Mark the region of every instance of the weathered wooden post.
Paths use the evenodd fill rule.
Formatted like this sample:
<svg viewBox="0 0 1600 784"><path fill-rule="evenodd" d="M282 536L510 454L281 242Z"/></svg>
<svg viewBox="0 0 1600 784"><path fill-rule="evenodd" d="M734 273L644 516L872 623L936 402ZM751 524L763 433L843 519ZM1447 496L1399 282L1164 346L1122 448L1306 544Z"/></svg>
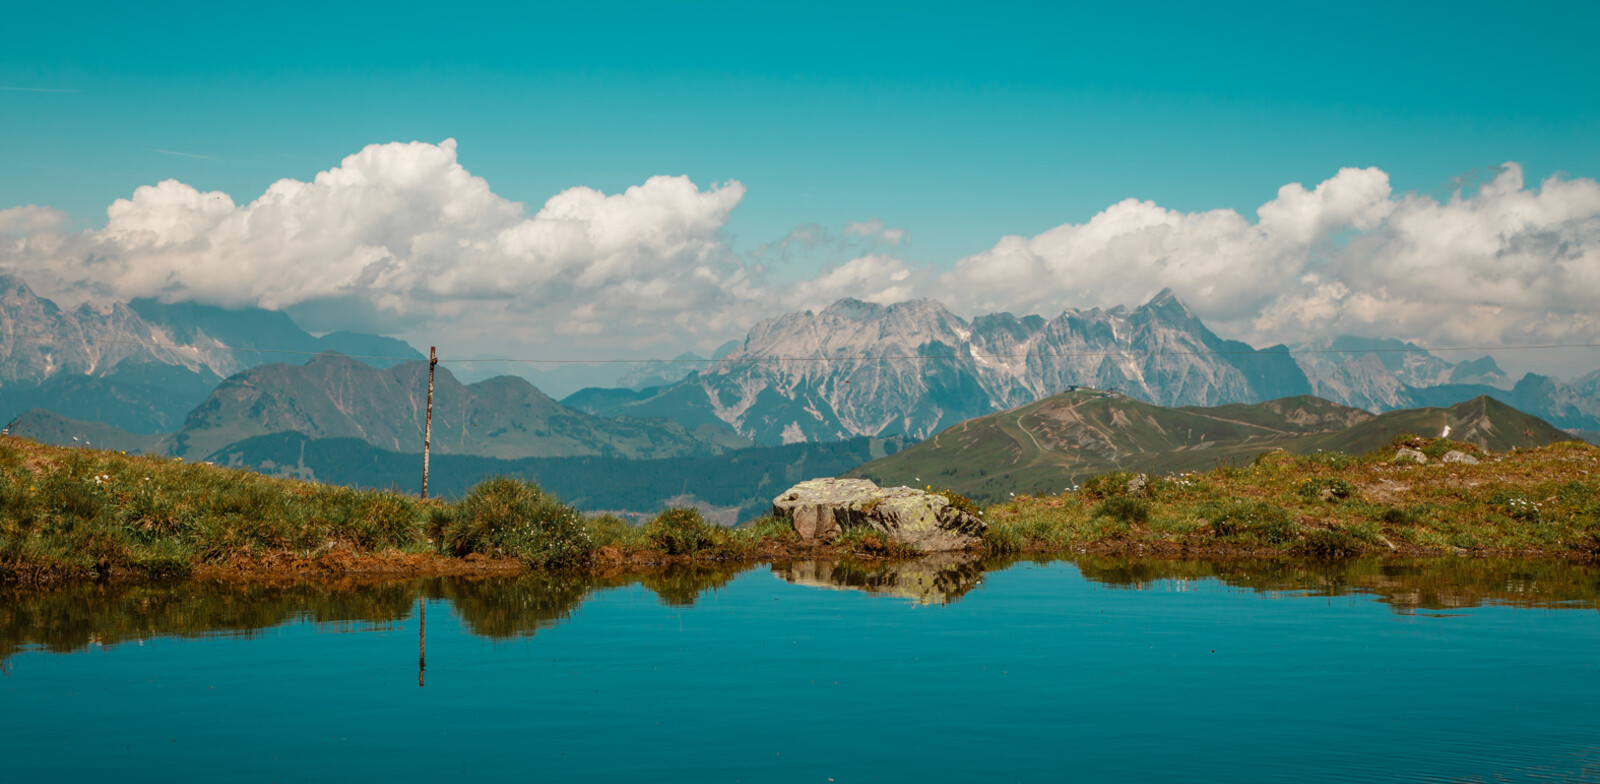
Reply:
<svg viewBox="0 0 1600 784"><path fill-rule="evenodd" d="M421 493L421 499L427 499L428 493L429 464L431 441L431 422L433 406L434 386L434 370L437 363L436 347L430 346L424 440L424 458Z"/></svg>

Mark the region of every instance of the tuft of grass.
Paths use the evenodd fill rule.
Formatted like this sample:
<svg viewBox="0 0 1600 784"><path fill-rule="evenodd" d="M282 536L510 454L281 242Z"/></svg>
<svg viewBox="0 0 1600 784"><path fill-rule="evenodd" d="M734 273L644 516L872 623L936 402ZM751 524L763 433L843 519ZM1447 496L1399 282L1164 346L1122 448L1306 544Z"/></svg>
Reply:
<svg viewBox="0 0 1600 784"><path fill-rule="evenodd" d="M1092 511L1095 517L1104 517L1121 522L1124 526L1143 525L1149 522L1151 505L1146 500L1122 496L1112 496L1097 504Z"/></svg>
<svg viewBox="0 0 1600 784"><path fill-rule="evenodd" d="M982 509L968 497L953 490L928 485L924 488L929 493L945 497L951 506L968 514L978 517L983 515ZM878 499L873 499L867 503L875 506Z"/></svg>
<svg viewBox="0 0 1600 784"><path fill-rule="evenodd" d="M833 546L847 553L861 557L882 558L911 558L922 554L915 547L895 540L876 530L865 526L859 526L848 530L834 540Z"/></svg>
<svg viewBox="0 0 1600 784"><path fill-rule="evenodd" d="M1314 501L1323 501L1329 503L1337 503L1359 497L1359 490L1349 481L1341 477L1319 476L1302 480L1297 487L1297 493L1303 498Z"/></svg>
<svg viewBox="0 0 1600 784"><path fill-rule="evenodd" d="M1295 539L1299 529L1283 508L1266 502L1232 503L1214 503L1204 509L1215 536L1239 539L1249 539L1269 544L1281 544Z"/></svg>

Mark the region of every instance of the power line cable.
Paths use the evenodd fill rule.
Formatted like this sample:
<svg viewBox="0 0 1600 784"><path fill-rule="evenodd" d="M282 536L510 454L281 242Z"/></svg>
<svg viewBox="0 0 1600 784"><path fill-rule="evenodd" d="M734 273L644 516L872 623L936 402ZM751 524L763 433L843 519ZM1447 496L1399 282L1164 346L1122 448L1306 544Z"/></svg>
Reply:
<svg viewBox="0 0 1600 784"><path fill-rule="evenodd" d="M1254 349L1230 351L1208 350L1104 351L1016 353L1002 354L899 354L820 356L771 356L749 355L719 358L630 359L621 358L581 359L510 358L494 357L439 359L440 364L482 363L543 364L665 364L682 363L727 364L747 362L855 362L896 360L1033 359L1122 356L1131 357L1177 356L1296 355L1403 353L1431 353L1473 351L1517 351L1600 348L1600 343L1557 343L1516 346L1495 346L1481 345L1428 348L1422 347L1341 349L1288 349L1281 351ZM229 346L224 344L193 345L77 337L74 341L102 345L128 345L184 351L210 351L245 352L313 356L340 352ZM425 357L338 354L353 359L403 362L426 361ZM55 335L0 335L0 338L27 339L51 338Z"/></svg>

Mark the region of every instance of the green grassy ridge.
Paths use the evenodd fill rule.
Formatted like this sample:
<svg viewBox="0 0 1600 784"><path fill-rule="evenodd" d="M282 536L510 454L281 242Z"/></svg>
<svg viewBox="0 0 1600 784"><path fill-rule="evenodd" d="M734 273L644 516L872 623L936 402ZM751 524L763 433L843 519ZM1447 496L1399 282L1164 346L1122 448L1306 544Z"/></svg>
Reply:
<svg viewBox="0 0 1600 784"><path fill-rule="evenodd" d="M1300 456L1278 451L1263 454L1249 464L1181 474L1144 476L1144 490L1131 489L1132 472L1116 472L1088 478L1076 492L1039 496L1024 495L986 510L986 545L994 552L1095 548L1290 554L1315 557L1344 557L1366 553L1407 552L1413 553L1492 552L1600 557L1600 448L1577 440L1495 455L1471 443L1403 436L1383 449L1360 457L1328 452ZM1395 457L1399 448L1417 448L1431 459L1425 466ZM1452 450L1476 456L1478 464L1444 463L1439 459Z"/></svg>
<svg viewBox="0 0 1600 784"><path fill-rule="evenodd" d="M102 450L61 448L8 436L0 438L0 581L41 582L127 576L146 578L185 576L200 566L273 558L318 559L391 552L515 558L536 569L585 566L604 547L616 552L654 551L710 559L743 557L765 543L784 538L770 523L731 531L709 524L694 510L675 510L667 521L636 527L615 518L586 519L532 483L503 477L479 483L461 498L449 503L386 491L368 491L265 476L255 472Z"/></svg>
<svg viewBox="0 0 1600 784"><path fill-rule="evenodd" d="M984 502L998 502L1020 492L1049 493L1069 489L1089 476L1114 471L1165 474L1244 464L1263 453L1279 449L1298 454L1335 451L1359 454L1380 448L1401 433L1438 434L1449 424L1454 438L1496 451L1535 446L1573 438L1570 434L1486 396L1445 408L1413 409L1375 415L1307 395L1254 404L1169 408L1091 390L1077 390L962 423L896 454L852 469L846 476L865 477L886 485L936 483Z"/></svg>

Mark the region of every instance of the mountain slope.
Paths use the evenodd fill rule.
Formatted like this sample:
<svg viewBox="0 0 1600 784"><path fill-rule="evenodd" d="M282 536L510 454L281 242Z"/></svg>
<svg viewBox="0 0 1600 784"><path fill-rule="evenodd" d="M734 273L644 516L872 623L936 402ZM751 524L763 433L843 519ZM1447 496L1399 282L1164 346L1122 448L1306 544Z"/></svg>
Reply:
<svg viewBox="0 0 1600 784"><path fill-rule="evenodd" d="M994 500L1013 490L1058 491L1094 474L1120 470L1158 473L1205 469L1228 463L1242 463L1267 450L1280 448L1298 454L1326 451L1362 453L1389 443L1397 434L1410 432L1437 437L1448 424L1451 438L1498 450L1570 440L1571 436L1538 419L1485 396L1446 408L1395 411L1379 416L1308 395L1248 405L1166 408L1125 397L1082 390L1054 396L1025 406L962 423L897 454L853 469L847 476L868 476L885 483L947 486L981 500Z"/></svg>
<svg viewBox="0 0 1600 784"><path fill-rule="evenodd" d="M634 413L668 417L687 424L720 420L761 444L832 440L856 435L925 437L957 422L1036 400L1077 383L1118 389L1137 397L1171 405L1247 402L1309 392L1306 376L1283 347L1260 351L1216 336L1172 295L1165 291L1141 307L1066 311L1053 320L999 313L964 321L936 302L922 299L884 307L846 298L817 313L792 313L759 323L724 363L636 396L609 395L586 389L565 401L596 414Z"/></svg>
<svg viewBox="0 0 1600 784"><path fill-rule="evenodd" d="M840 442L740 449L713 455L644 460L598 457L527 458L510 460L468 455L435 455L430 464L430 495L445 498L458 496L472 485L493 475L529 478L581 510L645 514L658 512L668 504L698 504L718 510L725 525L769 513L772 499L796 482L815 477L834 475L898 448L894 441L860 438ZM276 433L231 444L213 457L218 464L254 468L265 473L344 485L415 492L420 480L421 462L419 455L382 450L356 439L311 440L298 433Z"/></svg>
<svg viewBox="0 0 1600 784"><path fill-rule="evenodd" d="M337 354L323 354L304 365L273 364L261 366L228 378L193 412L171 443L177 454L202 458L243 439L289 431L314 439L355 438L378 448L399 452L421 452L426 405L427 363L418 361L380 370ZM633 458L665 457L714 453L749 444L724 427L694 431L671 421L599 417L560 405L521 378L497 377L468 386L460 383L444 368L436 369L433 438L434 454L467 454L504 458L604 455Z"/></svg>

